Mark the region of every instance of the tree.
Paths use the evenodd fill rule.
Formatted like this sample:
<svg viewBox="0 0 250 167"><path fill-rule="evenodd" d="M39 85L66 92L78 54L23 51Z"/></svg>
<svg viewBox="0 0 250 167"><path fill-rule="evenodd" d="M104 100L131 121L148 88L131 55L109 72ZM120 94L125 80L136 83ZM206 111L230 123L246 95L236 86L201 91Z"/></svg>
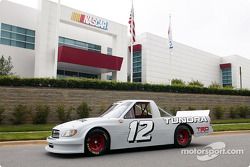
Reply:
<svg viewBox="0 0 250 167"><path fill-rule="evenodd" d="M82 102L79 107L78 107L76 111L79 117L79 118L83 119L81 118L88 118L89 117L89 113L91 110L91 109L88 105L87 103L83 102Z"/></svg>
<svg viewBox="0 0 250 167"><path fill-rule="evenodd" d="M187 86L200 87L204 87L204 84L197 80L198 81L193 80L187 84L189 85Z"/></svg>
<svg viewBox="0 0 250 167"><path fill-rule="evenodd" d="M220 84L216 82L212 82L212 84L208 87L210 88L219 89L223 87L220 85Z"/></svg>
<svg viewBox="0 0 250 167"><path fill-rule="evenodd" d="M183 80L179 79L175 79L171 80L171 85L178 86L185 86L185 82Z"/></svg>
<svg viewBox="0 0 250 167"><path fill-rule="evenodd" d="M0 60L0 76L13 75L13 73L11 71L13 68L11 57L9 55L8 59L5 59L3 55Z"/></svg>

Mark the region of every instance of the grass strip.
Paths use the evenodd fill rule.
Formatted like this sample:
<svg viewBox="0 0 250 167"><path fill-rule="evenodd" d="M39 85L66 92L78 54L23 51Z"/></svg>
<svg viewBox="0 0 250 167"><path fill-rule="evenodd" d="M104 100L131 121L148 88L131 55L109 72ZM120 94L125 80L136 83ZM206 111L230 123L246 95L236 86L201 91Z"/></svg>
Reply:
<svg viewBox="0 0 250 167"><path fill-rule="evenodd" d="M215 132L218 131L230 131L245 130L250 130L250 124L231 124L227 125L223 124L225 125L217 125L213 126L213 128Z"/></svg>
<svg viewBox="0 0 250 167"><path fill-rule="evenodd" d="M55 125L56 124L51 124L37 125L29 124L25 124L23 125L1 125L0 128L0 132L22 132L39 131L51 131L52 129Z"/></svg>
<svg viewBox="0 0 250 167"><path fill-rule="evenodd" d="M51 135L51 132L50 131L46 132L48 131L44 132L30 132L14 133L0 133L0 141L12 141L29 140L43 140L47 138L47 137Z"/></svg>
<svg viewBox="0 0 250 167"><path fill-rule="evenodd" d="M212 124L225 124L240 123L250 123L250 119L228 119L226 120L212 120Z"/></svg>

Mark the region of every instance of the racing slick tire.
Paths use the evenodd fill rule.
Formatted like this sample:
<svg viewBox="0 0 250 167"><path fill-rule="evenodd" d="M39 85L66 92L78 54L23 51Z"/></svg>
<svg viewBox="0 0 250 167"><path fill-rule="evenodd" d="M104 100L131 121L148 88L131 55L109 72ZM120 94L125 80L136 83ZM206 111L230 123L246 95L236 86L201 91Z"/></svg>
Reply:
<svg viewBox="0 0 250 167"><path fill-rule="evenodd" d="M182 148L186 147L190 145L192 139L192 135L190 130L187 126L183 125L180 125L176 128L174 138L174 143L176 147Z"/></svg>
<svg viewBox="0 0 250 167"><path fill-rule="evenodd" d="M85 141L85 152L89 155L95 155L93 156L101 155L107 152L109 148L109 137L107 133L104 130L100 129L92 129L87 135Z"/></svg>

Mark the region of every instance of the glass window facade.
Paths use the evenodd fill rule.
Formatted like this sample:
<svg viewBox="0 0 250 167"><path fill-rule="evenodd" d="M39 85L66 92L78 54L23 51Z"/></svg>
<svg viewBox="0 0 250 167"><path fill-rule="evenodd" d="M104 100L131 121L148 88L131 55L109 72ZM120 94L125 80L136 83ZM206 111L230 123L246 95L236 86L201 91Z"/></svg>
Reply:
<svg viewBox="0 0 250 167"><path fill-rule="evenodd" d="M112 55L113 53L111 52L113 52L112 48L109 48L108 46L107 51L107 55Z"/></svg>
<svg viewBox="0 0 250 167"><path fill-rule="evenodd" d="M141 80L142 76L142 56L141 52L134 52L133 55L133 82L142 82L142 78Z"/></svg>
<svg viewBox="0 0 250 167"><path fill-rule="evenodd" d="M0 44L6 45L23 48L34 50L35 48L35 31L33 30L23 28L12 25L1 23L0 26Z"/></svg>
<svg viewBox="0 0 250 167"><path fill-rule="evenodd" d="M87 78L98 79L98 75L92 74L83 73L74 71L60 70L59 68L57 71L57 77L60 78L74 77L81 78Z"/></svg>
<svg viewBox="0 0 250 167"><path fill-rule="evenodd" d="M112 80L113 76L112 78L112 75L107 75L107 80Z"/></svg>
<svg viewBox="0 0 250 167"><path fill-rule="evenodd" d="M59 46L60 46L64 45L78 48L92 51L99 52L101 53L101 47L102 46L93 44L80 41L67 38L63 37L59 37Z"/></svg>
<svg viewBox="0 0 250 167"><path fill-rule="evenodd" d="M229 68L227 68L221 69L222 73L222 83L224 87L227 86L232 86L232 71L231 67Z"/></svg>

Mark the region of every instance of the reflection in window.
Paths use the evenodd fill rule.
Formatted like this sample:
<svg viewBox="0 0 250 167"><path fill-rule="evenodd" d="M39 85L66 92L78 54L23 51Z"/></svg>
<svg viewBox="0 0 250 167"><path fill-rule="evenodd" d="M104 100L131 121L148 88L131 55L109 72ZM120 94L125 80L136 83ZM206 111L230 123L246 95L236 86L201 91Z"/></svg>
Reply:
<svg viewBox="0 0 250 167"><path fill-rule="evenodd" d="M58 69L57 72L57 77L60 78L67 78L71 77L84 78L98 79L98 75L92 74L83 73L79 72L66 70L62 70Z"/></svg>
<svg viewBox="0 0 250 167"><path fill-rule="evenodd" d="M23 48L30 49L34 50L35 46L35 31L19 27L12 25L1 23L0 28L0 44L12 46Z"/></svg>
<svg viewBox="0 0 250 167"><path fill-rule="evenodd" d="M228 86L232 86L232 72L231 67L227 67L229 68L225 68L221 69L222 73L222 83L224 87Z"/></svg>
<svg viewBox="0 0 250 167"><path fill-rule="evenodd" d="M92 44L76 40L63 37L59 37L59 45L63 45L70 46L82 49L93 51L98 52L100 53L101 51L101 46L99 45Z"/></svg>
<svg viewBox="0 0 250 167"><path fill-rule="evenodd" d="M141 51L137 52L134 52L133 55L133 82L142 82L141 76L142 78L142 72L141 74L142 70L142 59L141 55L142 57Z"/></svg>

